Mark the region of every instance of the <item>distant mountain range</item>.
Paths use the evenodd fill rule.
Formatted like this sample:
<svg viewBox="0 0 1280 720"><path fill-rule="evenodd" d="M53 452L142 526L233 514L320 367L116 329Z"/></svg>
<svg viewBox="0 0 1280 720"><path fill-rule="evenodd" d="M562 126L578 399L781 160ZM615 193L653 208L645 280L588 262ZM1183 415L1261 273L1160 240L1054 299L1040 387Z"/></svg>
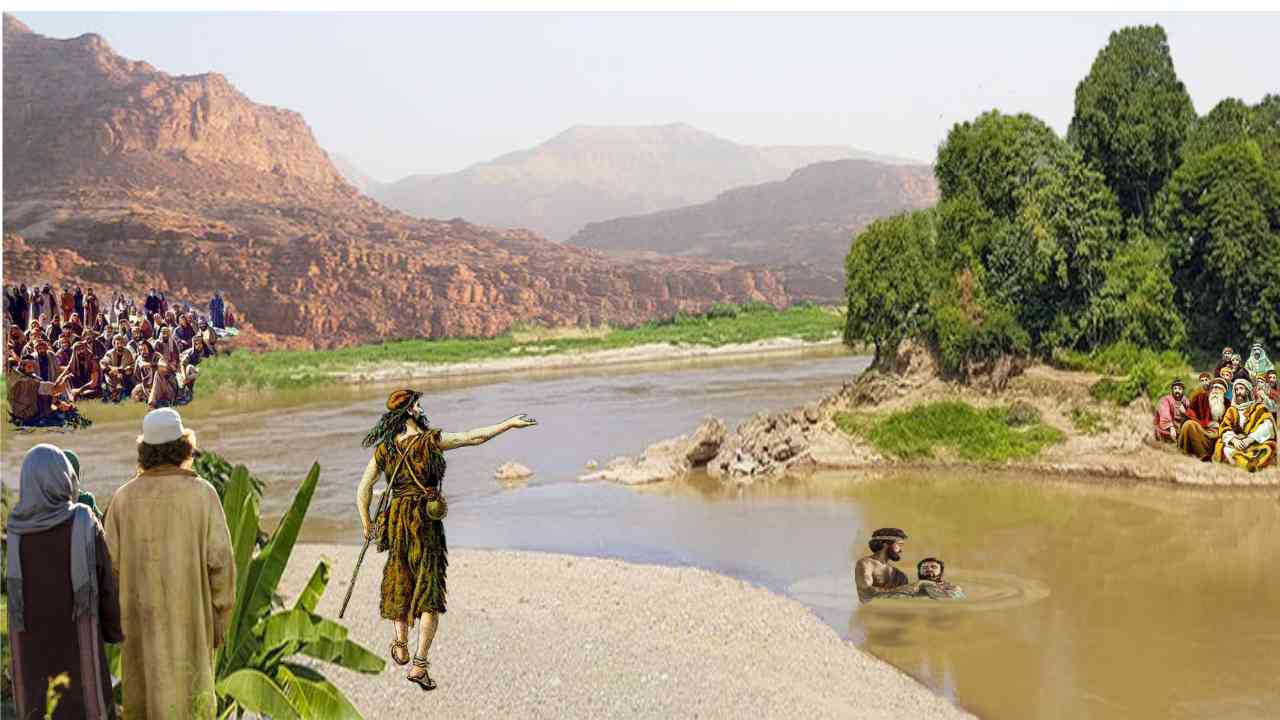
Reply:
<svg viewBox="0 0 1280 720"><path fill-rule="evenodd" d="M533 148L519 151L448 174L411 176L389 184L369 184L359 169L339 167L350 182L388 206L419 217L458 218L501 228L522 227L554 240L564 241L589 223L707 202L730 188L784 179L797 169L817 162L842 159L866 159L889 163L910 163L845 146L783 146L755 147L732 142L682 123L658 126L576 126Z"/></svg>
<svg viewBox="0 0 1280 720"><path fill-rule="evenodd" d="M103 38L92 33L62 40L41 36L7 13L3 17L4 283L72 283L92 286L104 297L155 286L176 300L207 302L215 289L223 290L244 321L241 346L260 348L315 348L408 337L493 336L518 321L549 324L633 324L681 312L701 312L716 303L758 300L779 305L816 297L810 271L666 257L630 258L554 243L525 231L492 229L468 222L412 218L373 201L342 177L299 113L253 102L218 73L174 76L114 53Z"/></svg>
<svg viewBox="0 0 1280 720"><path fill-rule="evenodd" d="M842 274L844 256L848 253L852 236L877 218L936 204L939 192L929 165L888 165L857 158L816 163L795 171L785 180L727 190L712 201L688 207L588 224L568 241L572 245L611 250L646 250L668 255L715 258L775 266L806 262Z"/></svg>

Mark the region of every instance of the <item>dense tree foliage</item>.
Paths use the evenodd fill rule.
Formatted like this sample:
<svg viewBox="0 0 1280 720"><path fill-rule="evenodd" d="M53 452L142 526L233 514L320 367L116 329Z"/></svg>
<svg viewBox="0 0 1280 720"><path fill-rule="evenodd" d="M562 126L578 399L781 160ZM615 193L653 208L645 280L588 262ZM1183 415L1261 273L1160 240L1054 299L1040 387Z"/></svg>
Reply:
<svg viewBox="0 0 1280 720"><path fill-rule="evenodd" d="M858 235L846 260L848 307L844 337L846 343L870 342L874 344L877 360L885 350L892 352L901 340L920 331L928 316L928 300L934 286L935 233L933 211L925 210L878 220Z"/></svg>
<svg viewBox="0 0 1280 720"><path fill-rule="evenodd" d="M1075 94L1075 112L1067 135L1070 142L1081 150L1090 166L1102 172L1127 216L1146 218L1150 214L1155 196L1179 163L1179 150L1196 116L1190 97L1176 75L1164 30L1158 26L1138 26L1115 31L1096 58L1088 75L1078 84Z"/></svg>
<svg viewBox="0 0 1280 720"><path fill-rule="evenodd" d="M971 122L955 125L939 150L936 168L942 193L940 246L948 255L942 262L954 271L968 270L993 302L1010 312L1030 337L1033 348L1077 344L1083 335L1082 314L1104 277L1103 270L1120 242L1120 212L1101 174L1086 167L1079 155L1041 121L1029 115L1010 116L991 111Z"/></svg>
<svg viewBox="0 0 1280 720"><path fill-rule="evenodd" d="M1096 349L1114 344L1163 351L1260 341L1280 347L1280 95L1269 95L1254 106L1229 98L1198 120L1174 71L1163 29L1141 26L1115 32L1076 91L1076 113L1066 140L1031 114L1007 115L993 110L953 127L938 150L935 171L942 197L936 209L877 223L855 239L847 262L849 313L845 341L894 345L910 335L930 340L948 370L957 372L998 355Z"/></svg>
<svg viewBox="0 0 1280 720"><path fill-rule="evenodd" d="M1200 345L1213 346L1248 340L1263 341L1273 347L1280 343L1280 168L1267 162L1258 143L1250 139L1231 140L1187 159L1173 176L1158 203L1158 228L1166 239L1179 304Z"/></svg>
<svg viewBox="0 0 1280 720"><path fill-rule="evenodd" d="M1237 98L1228 98L1221 101L1205 116L1197 120L1181 150L1183 159L1192 158L1212 150L1219 145L1242 140L1252 140L1257 142L1265 160L1274 167L1280 165L1280 95L1267 95L1258 105L1250 106Z"/></svg>
<svg viewBox="0 0 1280 720"><path fill-rule="evenodd" d="M1128 241L1114 256L1103 270L1104 281L1091 302L1084 321L1087 347L1094 348L1122 343L1143 348L1182 348L1187 340L1185 324L1174 302L1174 291L1167 254L1164 245L1133 228Z"/></svg>

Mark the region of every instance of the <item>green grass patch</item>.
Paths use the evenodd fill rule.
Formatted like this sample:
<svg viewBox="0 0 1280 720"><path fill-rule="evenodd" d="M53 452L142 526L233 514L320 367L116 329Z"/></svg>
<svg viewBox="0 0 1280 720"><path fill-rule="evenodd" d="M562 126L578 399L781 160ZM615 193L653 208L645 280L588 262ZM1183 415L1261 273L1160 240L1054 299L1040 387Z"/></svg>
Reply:
<svg viewBox="0 0 1280 720"><path fill-rule="evenodd" d="M401 364L440 365L490 359L615 349L657 343L718 347L780 337L792 337L807 341L838 339L843 329L842 309L806 303L779 310L761 302L741 305L718 305L702 315L678 315L636 327L611 329L603 333L532 333L529 325L523 325L499 337L404 340L325 351L282 351L262 353L237 352L204 361L197 392L208 393L231 387L258 390L301 388L333 382L335 376L365 368Z"/></svg>
<svg viewBox="0 0 1280 720"><path fill-rule="evenodd" d="M1076 406L1071 409L1070 416L1073 428L1078 432L1088 435L1096 435L1102 433L1105 427L1103 414L1085 407Z"/></svg>
<svg viewBox="0 0 1280 720"><path fill-rule="evenodd" d="M1064 435L1058 430L1038 422L1015 427L1017 418L1011 420L1009 408L1004 405L981 410L959 401L940 401L926 404L880 417L838 412L834 421L842 429L865 438L879 451L906 460L935 458L935 450L944 447L963 460L978 462L1000 462L1034 457L1046 446L1064 441Z"/></svg>
<svg viewBox="0 0 1280 720"><path fill-rule="evenodd" d="M1170 384L1176 379L1183 379L1189 388L1195 387L1195 375L1186 356L1176 351L1158 352L1137 347L1131 343L1121 342L1089 353L1067 350L1055 350L1052 360L1053 365L1064 369L1100 373L1108 376L1101 379L1090 388L1090 396L1096 400L1123 406L1131 403L1139 397L1145 397L1154 402L1169 391Z"/></svg>

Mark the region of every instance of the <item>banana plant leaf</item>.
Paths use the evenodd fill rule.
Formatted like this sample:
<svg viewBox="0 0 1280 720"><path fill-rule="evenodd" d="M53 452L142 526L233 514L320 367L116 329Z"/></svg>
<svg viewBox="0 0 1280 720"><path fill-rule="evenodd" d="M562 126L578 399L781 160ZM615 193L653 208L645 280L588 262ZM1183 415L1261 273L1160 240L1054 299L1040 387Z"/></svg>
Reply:
<svg viewBox="0 0 1280 720"><path fill-rule="evenodd" d="M270 677L255 669L240 669L217 682L216 687L219 696L228 696L244 709L278 720L301 720L303 716L285 693Z"/></svg>
<svg viewBox="0 0 1280 720"><path fill-rule="evenodd" d="M286 693L297 707L306 707L304 717L328 720L363 720L362 716L339 689L333 685L321 674L310 668L292 663L284 663L277 670L277 684L285 689Z"/></svg>
<svg viewBox="0 0 1280 720"><path fill-rule="evenodd" d="M232 634L226 647L230 650L220 663L220 673L242 668L247 660L254 655L256 643L252 630L262 613L269 610L272 596L287 564L318 481L320 466L316 462L300 486L291 505L267 544L250 563L242 594L238 597L232 623Z"/></svg>
<svg viewBox="0 0 1280 720"><path fill-rule="evenodd" d="M315 569L306 586L298 597L294 605L294 609L299 609L311 613L315 612L317 606L326 589L330 578L331 562L326 558L322 558Z"/></svg>
<svg viewBox="0 0 1280 720"><path fill-rule="evenodd" d="M231 535L235 564L237 585L236 594L238 599L244 586L258 531L259 499L249 482L249 474L247 468L239 464L232 473L224 497L224 508Z"/></svg>
<svg viewBox="0 0 1280 720"><path fill-rule="evenodd" d="M271 615L255 631L258 641L258 650L248 663L251 667L269 667L272 660L298 653L363 673L381 673L385 668L385 662L381 657L349 639L347 628L333 621L300 609L296 609Z"/></svg>

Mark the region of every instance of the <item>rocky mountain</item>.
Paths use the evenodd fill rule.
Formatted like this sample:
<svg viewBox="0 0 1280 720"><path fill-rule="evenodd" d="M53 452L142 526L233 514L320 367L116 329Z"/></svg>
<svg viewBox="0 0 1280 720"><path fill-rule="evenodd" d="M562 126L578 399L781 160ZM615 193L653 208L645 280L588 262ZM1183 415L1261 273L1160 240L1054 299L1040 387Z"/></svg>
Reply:
<svg viewBox="0 0 1280 720"><path fill-rule="evenodd" d="M534 148L518 151L450 174L409 177L376 190L374 197L390 206L419 217L461 217L497 227L523 227L557 241L565 240L589 222L674 208L709 201L719 193L733 187L783 179L799 167L825 160L861 158L888 160L846 146L798 146L754 147L731 142L682 123L662 126L610 127L576 126Z"/></svg>
<svg viewBox="0 0 1280 720"><path fill-rule="evenodd" d="M859 158L815 163L795 171L785 180L728 190L709 203L589 224L568 241L572 245L602 249L646 250L671 255L715 258L770 265L806 263L841 274L852 236L877 218L933 205L939 194L929 165L888 165Z"/></svg>
<svg viewBox="0 0 1280 720"><path fill-rule="evenodd" d="M562 246L525 231L499 231L465 222L415 219L381 206L344 181L299 114L254 103L217 74L173 76L117 55L96 34L56 40L33 33L14 17L3 16L4 282L85 283L107 297L117 290L140 296L148 286L164 290L173 299L204 303L221 288L250 326L242 336L249 347L329 347L391 338L495 335L517 320L548 323L635 323L679 311L698 312L715 303L755 299L778 304L815 296L811 273L803 268L788 270L649 256L620 259L600 251Z"/></svg>

